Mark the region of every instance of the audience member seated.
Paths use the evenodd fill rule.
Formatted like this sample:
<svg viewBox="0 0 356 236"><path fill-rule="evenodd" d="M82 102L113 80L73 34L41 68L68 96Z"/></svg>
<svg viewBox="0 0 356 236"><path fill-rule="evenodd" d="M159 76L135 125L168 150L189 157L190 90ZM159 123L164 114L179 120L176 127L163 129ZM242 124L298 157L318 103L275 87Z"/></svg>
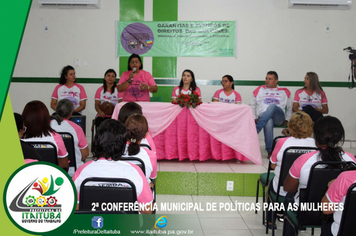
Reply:
<svg viewBox="0 0 356 236"><path fill-rule="evenodd" d="M151 74L143 69L142 61L140 56L136 54L132 54L129 58L128 63L128 71L123 72L120 78L119 83L117 86L117 90L124 93L123 96L123 102L136 101L145 101L149 102L150 100L149 92L153 93L157 92L158 88Z"/></svg>
<svg viewBox="0 0 356 236"><path fill-rule="evenodd" d="M176 100L180 94L188 94L188 95L192 94L195 90L198 94L199 98L201 98L201 92L199 88L196 84L195 77L193 71L187 69L183 71L181 80L179 86L175 87L174 88L172 92L172 98L171 96L172 102L176 101Z"/></svg>
<svg viewBox="0 0 356 236"><path fill-rule="evenodd" d="M22 148L22 152L25 160L25 164L32 162L38 161L42 161L42 159L41 157L32 145L28 144L20 139L23 137L24 132L26 132L26 126L23 125L23 119L21 115L17 113L14 113L15 120L19 136L20 140L20 143Z"/></svg>
<svg viewBox="0 0 356 236"><path fill-rule="evenodd" d="M282 164L283 154L286 149L293 146L308 147L316 147L315 141L311 136L313 132L313 124L314 124L309 115L301 111L293 114L288 125L288 126L292 136L278 139L278 140L273 151L270 159L271 163L271 168L274 169L275 176L271 182L272 186L269 191L274 191L275 194L278 190L277 188L279 180L281 164ZM285 197L287 193L284 190L282 186L278 195ZM273 211L268 211L270 215ZM272 215L268 218L271 219Z"/></svg>
<svg viewBox="0 0 356 236"><path fill-rule="evenodd" d="M51 142L55 145L57 149L58 165L66 170L68 167L68 154L66 149L62 138L50 125L50 116L48 110L46 106L42 101L35 100L26 104L24 109L22 115L24 121L24 125L27 129L23 136L23 141L42 141Z"/></svg>
<svg viewBox="0 0 356 236"><path fill-rule="evenodd" d="M234 81L232 76L230 75L224 75L221 82L223 89L221 89L215 92L215 93L212 100L213 102L217 102L232 103L241 104L242 100L240 94L234 90Z"/></svg>
<svg viewBox="0 0 356 236"><path fill-rule="evenodd" d="M80 186L83 181L88 178L93 177L120 178L125 178L133 182L135 185L137 193L137 201L141 204L150 205L152 210L153 196L150 187L145 176L140 168L134 164L128 162L120 161L125 150L126 138L126 129L124 125L113 119L109 119L102 122L102 123L99 127L94 139L93 150L94 160L86 163L79 168L73 177L73 180L76 187L79 200ZM153 211L141 211L141 213L147 214L151 214Z"/></svg>
<svg viewBox="0 0 356 236"><path fill-rule="evenodd" d="M115 70L111 69L108 69L105 73L103 81L103 86L97 89L95 96L95 109L97 112L95 123L96 127L99 127L100 123L104 120L107 119L111 119L111 116L117 103L122 101L122 93L118 93L116 86L116 82L115 82L117 74L116 74Z"/></svg>
<svg viewBox="0 0 356 236"><path fill-rule="evenodd" d="M78 169L85 161L89 154L89 150L88 143L83 130L80 126L69 120L72 115L74 108L73 104L70 100L66 99L62 99L57 103L55 115L51 116L55 119L51 121L51 127L57 132L67 132L73 135L74 143L76 161L76 165Z"/></svg>
<svg viewBox="0 0 356 236"><path fill-rule="evenodd" d="M87 96L83 86L80 85L74 82L76 79L74 67L68 65L63 68L61 72L61 76L59 81L59 85L56 86L52 94L51 101L51 108L56 111L56 106L58 101L65 98L69 99L74 105L74 109L73 115L81 115L81 111L85 109L86 105Z"/></svg>
<svg viewBox="0 0 356 236"><path fill-rule="evenodd" d="M150 179L155 179L157 175L157 158L155 152L149 150L143 147L140 147L141 140L147 136L148 130L148 124L146 118L142 115L138 114L134 114L127 118L125 126L127 130L127 143L125 151L123 158L132 156L133 157L141 158L145 165L146 178L148 183L152 183Z"/></svg>
<svg viewBox="0 0 356 236"><path fill-rule="evenodd" d="M347 171L342 172L335 180L330 181L328 190L322 200L322 204L327 204L327 208L323 209L323 213L326 215L330 215L333 214L332 217L330 216L327 221L323 220L322 223L321 234L319 235L326 236L337 236L340 228L340 224L342 219L343 210L340 209L340 205L337 204L343 204L345 210L345 203L347 192L351 186L356 182L356 171L355 167L353 167Z"/></svg>
<svg viewBox="0 0 356 236"><path fill-rule="evenodd" d="M314 135L315 143L318 149L317 151L311 152L300 156L293 164L284 182L284 190L289 193L296 193L294 197L294 202L299 204L299 190L302 188L306 188L308 182L310 169L312 165L318 161L351 161L356 162L355 157L350 153L346 152L345 153L341 147L344 141L345 135L344 129L341 123L337 118L330 116L326 116L319 119L314 125ZM286 228L286 232L294 232L290 224L283 224Z"/></svg>
<svg viewBox="0 0 356 236"><path fill-rule="evenodd" d="M134 102L129 102L122 106L119 112L118 119L122 124L126 124L125 123L128 117L134 114L138 114L143 115L142 112L142 107L138 104ZM141 141L141 144L145 144L149 146L150 147L152 151L156 152L156 148L151 134L149 129L148 128L148 133L145 138L144 137Z"/></svg>
<svg viewBox="0 0 356 236"><path fill-rule="evenodd" d="M277 85L278 81L278 74L274 71L269 71L266 76L265 85L260 86L254 90L251 100L250 105L252 108L254 114L257 132L258 134L263 128L264 130L265 148L268 153L268 158L270 157L272 149L273 137L274 137L273 132L274 125L280 126L282 125L286 125L291 116L292 110L292 106L290 96L290 91L286 88L282 88Z"/></svg>
<svg viewBox="0 0 356 236"><path fill-rule="evenodd" d="M293 108L293 112L297 111L302 110L311 116L312 120L315 122L321 117L323 117L323 114L328 114L329 109L328 108L327 99L325 93L322 88L319 82L318 75L313 72L308 72L305 77L304 82L304 87L296 91L294 99Z"/></svg>
<svg viewBox="0 0 356 236"><path fill-rule="evenodd" d="M325 195L321 201L328 206L333 205L337 206L338 204L343 204L345 209L345 200L349 187L356 182L356 171L354 167L352 170L342 172L336 179L330 182L329 187ZM333 220L327 221L322 221L322 229L321 236L337 236L342 218L343 210L340 210L340 205L338 207L329 207L323 210L323 213L327 215L333 214Z"/></svg>

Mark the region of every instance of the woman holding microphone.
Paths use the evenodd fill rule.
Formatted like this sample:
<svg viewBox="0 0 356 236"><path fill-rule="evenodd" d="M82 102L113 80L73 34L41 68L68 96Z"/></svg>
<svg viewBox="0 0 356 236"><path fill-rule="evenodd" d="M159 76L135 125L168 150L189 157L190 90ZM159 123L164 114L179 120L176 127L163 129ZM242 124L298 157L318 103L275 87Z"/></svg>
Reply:
<svg viewBox="0 0 356 236"><path fill-rule="evenodd" d="M123 72L120 78L119 83L117 87L118 92L124 92L123 97L123 102L127 102L134 101L132 102L143 101L150 101L149 92L153 93L157 92L158 88L151 74L143 69L142 62L140 56L136 54L132 54L129 58L128 63L128 71Z"/></svg>

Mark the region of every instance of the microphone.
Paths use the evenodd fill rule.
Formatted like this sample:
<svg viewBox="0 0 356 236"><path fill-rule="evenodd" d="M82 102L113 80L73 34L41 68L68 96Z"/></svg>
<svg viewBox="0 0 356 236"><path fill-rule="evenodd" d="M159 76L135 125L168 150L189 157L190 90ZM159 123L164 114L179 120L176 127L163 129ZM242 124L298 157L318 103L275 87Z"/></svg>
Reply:
<svg viewBox="0 0 356 236"><path fill-rule="evenodd" d="M134 73L136 70L135 66L132 70Z"/></svg>

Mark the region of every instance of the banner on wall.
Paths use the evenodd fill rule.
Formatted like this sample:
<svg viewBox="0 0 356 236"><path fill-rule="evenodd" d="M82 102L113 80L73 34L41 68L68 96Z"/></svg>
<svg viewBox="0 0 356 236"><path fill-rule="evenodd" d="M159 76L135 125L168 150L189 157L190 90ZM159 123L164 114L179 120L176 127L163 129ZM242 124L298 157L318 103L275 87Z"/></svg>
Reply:
<svg viewBox="0 0 356 236"><path fill-rule="evenodd" d="M236 57L236 21L158 21L136 22L129 22L117 21L117 56L128 56L134 53L150 57L154 56L159 57Z"/></svg>

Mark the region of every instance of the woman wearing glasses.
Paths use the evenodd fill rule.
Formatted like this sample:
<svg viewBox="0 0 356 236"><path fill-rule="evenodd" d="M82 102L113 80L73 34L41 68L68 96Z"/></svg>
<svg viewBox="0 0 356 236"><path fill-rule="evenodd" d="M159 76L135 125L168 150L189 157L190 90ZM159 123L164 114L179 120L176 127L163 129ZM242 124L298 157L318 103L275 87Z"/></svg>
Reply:
<svg viewBox="0 0 356 236"><path fill-rule="evenodd" d="M120 78L119 83L117 87L118 92L123 92L123 102L138 101L150 101L149 92L153 93L157 92L158 88L151 74L143 69L142 62L140 56L136 54L132 54L129 58L128 63L128 71L123 72Z"/></svg>
<svg viewBox="0 0 356 236"><path fill-rule="evenodd" d="M241 104L242 100L240 94L234 90L234 81L232 76L230 75L224 75L221 82L223 89L221 89L215 92L215 93L212 100L213 102L217 102L232 103Z"/></svg>
<svg viewBox="0 0 356 236"><path fill-rule="evenodd" d="M297 111L301 110L309 114L313 121L314 122L323 116L323 114L328 114L328 108L327 99L325 94L319 82L318 75L313 72L308 72L305 77L304 82L304 87L296 91L294 99L293 108L293 112L297 112Z"/></svg>

